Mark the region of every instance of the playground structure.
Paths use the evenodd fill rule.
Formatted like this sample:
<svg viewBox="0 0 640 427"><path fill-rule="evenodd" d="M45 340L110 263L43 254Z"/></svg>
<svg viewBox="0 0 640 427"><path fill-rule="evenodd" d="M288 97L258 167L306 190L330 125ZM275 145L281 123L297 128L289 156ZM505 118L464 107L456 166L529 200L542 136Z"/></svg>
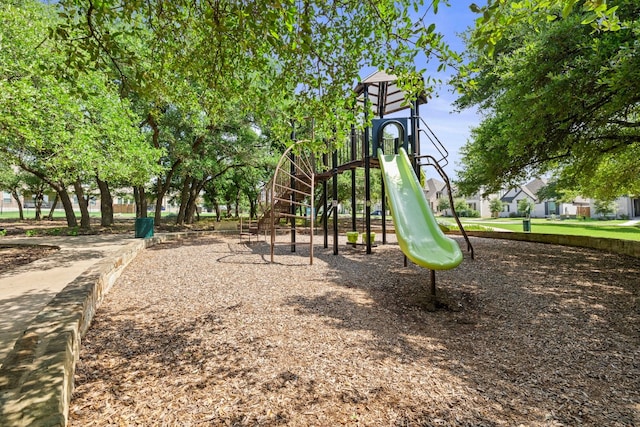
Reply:
<svg viewBox="0 0 640 427"><path fill-rule="evenodd" d="M296 252L297 221L310 221L309 245L310 263L313 264L313 244L315 208L315 185L322 184L322 200L324 247L328 248L329 219L332 218L333 254L338 255L338 223L337 176L342 173L351 172L351 230L357 230L356 168L364 168L364 230L366 237L371 235L371 169L380 169L383 177L381 183L382 243L387 244L386 215L388 199L397 238L406 259L431 270L431 292L435 295L435 271L454 268L464 259L457 243L442 232L427 201L419 181L422 166L433 167L445 183L453 215L473 257L473 248L455 211L450 181L442 168L447 165L448 151L419 115L419 106L427 101L421 95L407 107L404 94L395 83L397 78L384 72L376 72L355 87L359 103L370 106L374 113L371 128L366 127L362 133L351 127L350 141L331 153L330 165L328 155L323 155L319 165L312 153L305 150L303 141L296 141L295 130L291 138L296 142L284 153L266 190L267 207L258 223L258 230L264 230L268 224L271 235L271 261L274 261L274 246L281 221L286 219L285 231L289 231L291 251ZM421 154L421 138L429 142L429 153ZM366 238L364 242L367 254L372 253L373 239ZM369 108L365 108L364 122L369 122ZM398 114L409 109L410 117L402 117ZM333 190L329 193L329 180Z"/></svg>

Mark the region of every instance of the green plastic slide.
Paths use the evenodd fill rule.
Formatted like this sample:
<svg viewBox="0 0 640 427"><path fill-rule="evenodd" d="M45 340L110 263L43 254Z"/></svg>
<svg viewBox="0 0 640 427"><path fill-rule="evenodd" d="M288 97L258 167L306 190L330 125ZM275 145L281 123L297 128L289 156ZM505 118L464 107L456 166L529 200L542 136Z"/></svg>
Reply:
<svg viewBox="0 0 640 427"><path fill-rule="evenodd" d="M398 242L402 251L411 261L420 266L435 270L442 270L454 268L460 264L463 258L462 252L457 242L443 234L428 204L425 196L405 150L401 148L400 154L385 155L380 149L378 152L386 193L390 206Z"/></svg>

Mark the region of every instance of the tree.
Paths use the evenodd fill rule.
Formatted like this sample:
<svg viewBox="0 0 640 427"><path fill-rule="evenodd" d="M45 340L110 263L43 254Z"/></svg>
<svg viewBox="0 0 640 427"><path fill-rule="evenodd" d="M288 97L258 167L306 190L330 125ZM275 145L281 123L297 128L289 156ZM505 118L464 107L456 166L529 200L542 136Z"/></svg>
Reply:
<svg viewBox="0 0 640 427"><path fill-rule="evenodd" d="M24 215L22 202L20 198L24 185L23 180L24 176L16 173L12 167L12 166L2 162L0 157L0 190L5 191L10 193L12 198L16 201L19 211L19 216L20 220L24 220Z"/></svg>
<svg viewBox="0 0 640 427"><path fill-rule="evenodd" d="M424 89L421 70L417 69L415 59L418 54L437 61L442 69L459 59L445 44L433 24L412 18L413 11L425 6L420 0L362 2L355 0L336 2L315 0L296 2L290 0L229 2L194 2L190 0L133 2L121 0L105 0L98 3L75 0L61 0L59 4L66 21L52 30L74 71L94 67L110 67L123 85L122 92L135 91L152 99L167 96L177 101L170 93L186 78L201 88L201 100L212 114L224 113L228 105L240 104L242 109L250 111L270 128L279 139L285 140L290 132L289 120L303 121L306 116L316 119L315 143L338 132L337 141L343 141L351 123L360 124L349 89L353 87L363 66L392 71L400 77L400 84L413 96ZM441 2L434 0L427 10L436 13ZM428 92L433 89L434 79L427 75Z"/></svg>
<svg viewBox="0 0 640 427"><path fill-rule="evenodd" d="M449 209L450 209L450 203L448 199L448 197L440 197L442 198L438 199L437 209L439 212L443 212Z"/></svg>
<svg viewBox="0 0 640 427"><path fill-rule="evenodd" d="M254 165L240 169L243 178L240 184L241 192L247 199L249 206L249 219L259 219L258 204L260 193L263 189L264 185L268 182L273 167L269 168L264 164L257 163Z"/></svg>
<svg viewBox="0 0 640 427"><path fill-rule="evenodd" d="M72 185L79 191L82 183L97 177L104 181L113 178L146 181L153 170L155 151L146 145L138 127L139 119L132 112L128 103L121 100L113 83L101 72L92 70L76 74L73 79L60 80L53 70L64 64L62 56L56 53L56 46L47 37L48 29L58 23L55 7L32 0L14 0L0 5L0 17L3 23L0 32L3 47L0 51L0 155L6 163L17 166L44 181L56 191L64 208L68 226L76 226L77 222L68 189ZM81 202L81 227L89 227L88 212Z"/></svg>
<svg viewBox="0 0 640 427"><path fill-rule="evenodd" d="M616 213L616 205L614 201L610 200L594 200L594 207L595 213L601 216L601 217L605 217Z"/></svg>
<svg viewBox="0 0 640 427"><path fill-rule="evenodd" d="M580 195L577 191L563 188L559 185L557 181L549 181L545 186L541 188L537 191L536 196L539 200L550 200L561 203L570 203L574 200Z"/></svg>
<svg viewBox="0 0 640 427"><path fill-rule="evenodd" d="M504 204L498 197L491 199L489 204L489 208L492 214L492 216L497 218L504 208Z"/></svg>
<svg viewBox="0 0 640 427"><path fill-rule="evenodd" d="M468 204L464 198L457 198L455 199L454 200L454 208L456 212L459 216L466 216L464 213L469 209L469 205Z"/></svg>
<svg viewBox="0 0 640 427"><path fill-rule="evenodd" d="M42 220L42 208L46 191L50 189L46 182L34 175L22 172L21 176L25 186L25 193L31 195L34 206L35 215L34 220Z"/></svg>
<svg viewBox="0 0 640 427"><path fill-rule="evenodd" d="M534 31L538 31L547 22L554 21L560 18L567 18L572 12L581 11L583 18L581 24L590 26L593 30L601 32L608 31L617 31L621 29L620 17L616 14L619 5L608 6L607 1L589 0L581 2L577 0L526 0L515 2L508 0L488 0L487 5L481 8L474 3L470 6L471 10L481 15L476 21L475 29L470 40L473 45L484 51L490 56L494 54L496 46L513 25L525 22L532 26Z"/></svg>
<svg viewBox="0 0 640 427"><path fill-rule="evenodd" d="M570 5L576 2L539 2L552 6L536 9L525 18L522 11L508 2L492 2L499 27L476 26L469 38L470 64L459 74L457 82L463 94L458 101L459 108L477 106L486 118L472 133L472 138L463 148L458 185L466 194L483 187L488 194L503 187L518 184L531 175L553 174L561 187L579 191L586 196L609 198L623 194L640 192L640 166L636 160L640 155L639 92L633 88L640 86L640 46L637 41L640 30L640 5L634 1L617 1L615 8L600 10L587 5L586 9L561 10L559 4ZM590 21L599 12L619 19L619 29L615 24L606 31L600 30L600 22ZM495 30L494 44L487 55L486 36ZM535 2L517 2L530 7Z"/></svg>
<svg viewBox="0 0 640 427"><path fill-rule="evenodd" d="M530 199L528 198L524 198L517 201L517 207L518 211L522 216L529 217L534 206L534 202Z"/></svg>
<svg viewBox="0 0 640 427"><path fill-rule="evenodd" d="M44 42L48 25L53 19L52 9L35 1L5 2L0 7L0 17L3 23L0 34L4 43L0 54L0 154L8 164L17 166L49 182L60 195L66 211L69 225L75 225L75 216L64 184L60 180L72 157L83 151L75 146L72 154L63 147L70 147L76 122L81 122L81 112L65 87L59 84L51 74L46 72L56 58L47 56L44 52L48 46Z"/></svg>

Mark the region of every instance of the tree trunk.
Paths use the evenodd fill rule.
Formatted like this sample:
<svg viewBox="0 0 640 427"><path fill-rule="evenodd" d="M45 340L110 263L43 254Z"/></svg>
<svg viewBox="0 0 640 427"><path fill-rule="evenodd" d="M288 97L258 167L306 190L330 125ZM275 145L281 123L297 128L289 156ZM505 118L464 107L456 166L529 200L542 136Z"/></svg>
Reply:
<svg viewBox="0 0 640 427"><path fill-rule="evenodd" d="M240 194L239 190L236 194L235 199L235 218L239 218L239 210L240 198Z"/></svg>
<svg viewBox="0 0 640 427"><path fill-rule="evenodd" d="M144 187L145 186L139 186L139 190L138 192L140 199L140 211L141 209L140 216L142 218L147 218L148 214L148 205L146 195L146 191Z"/></svg>
<svg viewBox="0 0 640 427"><path fill-rule="evenodd" d="M68 227L77 227L77 222L71 200L64 184L60 182L55 182L48 180L44 174L39 171L29 167L29 166L22 162L19 166L24 170L33 174L49 184L58 194L65 210L65 214Z"/></svg>
<svg viewBox="0 0 640 427"><path fill-rule="evenodd" d="M37 204L34 205L35 211L34 220L39 221L43 220L42 219L41 206L40 206Z"/></svg>
<svg viewBox="0 0 640 427"><path fill-rule="evenodd" d="M154 219L155 223L159 223L161 219L162 213L162 204L164 197L165 192L161 192L156 194L157 200L156 198L155 208Z"/></svg>
<svg viewBox="0 0 640 427"><path fill-rule="evenodd" d="M252 197L248 197L248 200L250 204L250 208L249 217L251 219L258 219L257 216L257 201L256 199Z"/></svg>
<svg viewBox="0 0 640 427"><path fill-rule="evenodd" d="M16 202L18 206L19 212L19 218L20 220L24 220L24 214L22 202L21 203L20 197L17 191L13 190L12 189L11 194L12 196Z"/></svg>
<svg viewBox="0 0 640 427"><path fill-rule="evenodd" d="M108 184L108 182L104 181L97 177L96 176L97 183L100 193L101 224L101 226L106 227L113 225L114 221L113 200Z"/></svg>
<svg viewBox="0 0 640 427"><path fill-rule="evenodd" d="M191 184L189 191L189 198L185 215L185 219L186 223L190 224L194 223L196 215L199 221L199 214L197 211L197 199L203 184L203 181L198 181L194 179Z"/></svg>
<svg viewBox="0 0 640 427"><path fill-rule="evenodd" d="M49 220L53 220L53 215L56 208L59 200L59 195L57 191L56 194L48 215L47 218Z"/></svg>
<svg viewBox="0 0 640 427"><path fill-rule="evenodd" d="M34 199L35 216L35 220L38 221L42 220L42 210L43 198L39 193Z"/></svg>
<svg viewBox="0 0 640 427"><path fill-rule="evenodd" d="M162 212L162 204L164 197L168 191L171 183L172 177L182 162L180 158L174 162L169 169L164 177L158 176L156 187L156 196L154 220L156 224L160 223ZM152 129L152 145L156 148L160 148L160 132L158 124L153 116L150 112L147 117L146 122Z"/></svg>
<svg viewBox="0 0 640 427"><path fill-rule="evenodd" d="M90 229L90 219L87 200L84 196L84 191L82 187L79 179L74 182L74 188L78 202L81 215L81 221L80 225L81 229L86 230Z"/></svg>
<svg viewBox="0 0 640 427"><path fill-rule="evenodd" d="M136 218L147 218L147 203L145 190L143 186L134 186L134 194L136 206Z"/></svg>
<svg viewBox="0 0 640 427"><path fill-rule="evenodd" d="M219 222L220 222L221 218L221 211L220 206L217 200L218 199L213 199L212 201L214 208L216 216L216 221Z"/></svg>
<svg viewBox="0 0 640 427"><path fill-rule="evenodd" d="M138 188L139 187L135 186L133 188L134 197L135 209L135 217L138 218L140 217L140 208L139 199Z"/></svg>
<svg viewBox="0 0 640 427"><path fill-rule="evenodd" d="M185 221L187 206L189 199L189 193L190 186L192 179L191 177L185 177L182 188L180 198L180 205L178 215L176 221L176 225L183 225Z"/></svg>
<svg viewBox="0 0 640 427"><path fill-rule="evenodd" d="M66 189L63 185L59 184L56 189L60 198L60 200L64 208L67 224L69 228L77 227L77 220L75 216L71 199Z"/></svg>

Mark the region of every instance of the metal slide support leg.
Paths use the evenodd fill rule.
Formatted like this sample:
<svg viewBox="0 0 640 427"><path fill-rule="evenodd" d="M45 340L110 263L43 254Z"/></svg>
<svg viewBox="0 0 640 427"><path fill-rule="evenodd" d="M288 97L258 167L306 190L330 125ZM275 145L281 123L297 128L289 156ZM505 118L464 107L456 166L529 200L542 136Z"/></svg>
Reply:
<svg viewBox="0 0 640 427"><path fill-rule="evenodd" d="M430 293L431 297L435 298L436 294L436 274L435 270L430 270Z"/></svg>

